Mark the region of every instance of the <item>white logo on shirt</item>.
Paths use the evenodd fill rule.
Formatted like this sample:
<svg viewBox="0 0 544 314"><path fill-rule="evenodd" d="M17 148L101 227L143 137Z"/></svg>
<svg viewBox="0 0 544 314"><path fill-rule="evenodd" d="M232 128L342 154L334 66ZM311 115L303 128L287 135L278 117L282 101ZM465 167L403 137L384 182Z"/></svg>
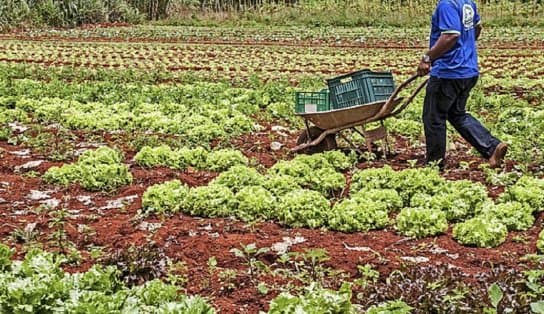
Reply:
<svg viewBox="0 0 544 314"><path fill-rule="evenodd" d="M464 4L463 9L463 22L465 30L471 30L474 26L474 13L475 15L472 5L468 4Z"/></svg>

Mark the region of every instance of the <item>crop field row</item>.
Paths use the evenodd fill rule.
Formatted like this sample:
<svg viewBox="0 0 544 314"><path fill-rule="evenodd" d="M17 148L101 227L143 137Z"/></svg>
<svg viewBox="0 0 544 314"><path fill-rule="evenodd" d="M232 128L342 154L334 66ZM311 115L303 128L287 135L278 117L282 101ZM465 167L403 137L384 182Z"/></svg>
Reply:
<svg viewBox="0 0 544 314"><path fill-rule="evenodd" d="M333 48L320 48L218 45L128 44L93 43L70 43L1 41L0 62L31 63L52 66L66 66L73 67L123 69L129 68L176 72L215 73L211 79L221 80L242 79L257 75L260 79L271 80L281 77L289 77L296 81L297 76L310 76L325 78L363 68L371 68L377 70L392 70L395 74L405 76L413 73L417 53L412 50ZM538 78L544 73L544 64L537 50L521 51L488 49L481 53L482 78L509 79L500 84L502 88L513 89L517 87L523 89L533 89L539 82Z"/></svg>
<svg viewBox="0 0 544 314"><path fill-rule="evenodd" d="M385 120L391 152L387 154L380 148L364 149L365 139L358 133L346 132L338 150L311 155L291 153L304 123L294 112L294 91L323 89L323 79L362 68L393 71L397 84L414 72L420 53L414 49L331 47L306 46L311 41L333 44L333 33L341 44L377 32L363 29L302 30L294 28L268 30L143 26L42 31L6 35L0 44L0 243L0 312L85 312L124 313L138 310L153 313L292 313L303 310L309 313L481 313L502 312L537 313L544 304L544 213L544 92L544 61L538 49L503 49L502 43L520 41L527 46L542 34L537 29L504 32L504 39L481 51L482 76L469 101L469 110L510 146L504 167L494 171L452 129L448 133L448 158L445 171L422 166L424 158L421 118L422 94L399 116ZM407 39L421 30L410 29L382 40L388 44L409 47ZM258 45L216 43L220 41L259 41ZM352 150L345 139L362 147L362 154ZM501 36L493 30L484 45Z"/></svg>
<svg viewBox="0 0 544 314"><path fill-rule="evenodd" d="M334 27L313 28L303 27L271 27L267 28L259 27L254 28L248 27L240 28L228 27L185 27L142 25L133 27L94 27L81 29L61 30L33 30L22 33L4 35L4 38L15 38L36 40L51 39L86 41L125 41L140 42L144 41L161 42L196 42L262 44L307 45L311 46L360 47L370 47L421 48L426 46L428 41L428 28L410 28L402 29L387 27L382 28L372 27L358 27L354 28ZM544 46L544 37L540 30L522 27L485 28L485 35L480 41L481 48L517 49L524 48L538 49Z"/></svg>

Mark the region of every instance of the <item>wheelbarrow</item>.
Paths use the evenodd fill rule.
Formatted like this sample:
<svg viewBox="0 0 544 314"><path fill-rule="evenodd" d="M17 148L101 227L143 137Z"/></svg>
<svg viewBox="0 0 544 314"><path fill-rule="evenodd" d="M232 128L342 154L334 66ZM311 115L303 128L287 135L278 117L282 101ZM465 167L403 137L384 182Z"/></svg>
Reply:
<svg viewBox="0 0 544 314"><path fill-rule="evenodd" d="M420 84L408 98L398 97L399 93L417 79L419 75L414 75L398 86L387 100L372 102L349 107L325 111L308 113L296 113L303 118L306 128L300 132L297 142L297 146L291 149L293 152L312 153L316 153L329 150L333 150L337 148L336 136L338 135L342 138L360 153L361 152L358 147L342 134L342 131L350 129L364 137L368 151L371 151L371 146L373 142L379 139L386 140L386 150L388 146L387 139L387 132L383 122L387 118L395 116L401 112L408 106L427 83L428 78ZM380 127L372 130L365 130L365 126L370 123L378 121L381 123ZM355 127L362 127L362 132Z"/></svg>

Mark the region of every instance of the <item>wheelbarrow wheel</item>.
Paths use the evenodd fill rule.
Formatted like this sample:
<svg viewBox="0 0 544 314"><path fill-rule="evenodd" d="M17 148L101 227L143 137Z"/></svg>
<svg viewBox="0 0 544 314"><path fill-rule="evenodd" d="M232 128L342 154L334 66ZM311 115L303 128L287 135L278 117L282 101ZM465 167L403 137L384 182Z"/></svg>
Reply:
<svg viewBox="0 0 544 314"><path fill-rule="evenodd" d="M335 134L332 134L327 136L319 143L313 146L310 146L300 151L302 153L309 154L320 153L326 151L337 149L337 144ZM317 127L313 126L309 128L310 139L308 139L308 133L306 129L303 129L300 134L297 141L297 145L307 143L319 137L324 131Z"/></svg>

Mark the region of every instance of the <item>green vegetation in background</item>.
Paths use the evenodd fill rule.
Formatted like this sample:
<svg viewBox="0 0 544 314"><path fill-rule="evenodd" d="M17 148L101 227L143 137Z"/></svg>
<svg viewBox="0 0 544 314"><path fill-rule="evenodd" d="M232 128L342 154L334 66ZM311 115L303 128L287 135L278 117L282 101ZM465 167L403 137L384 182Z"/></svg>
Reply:
<svg viewBox="0 0 544 314"><path fill-rule="evenodd" d="M217 25L221 24L244 25L260 25L355 26L383 25L396 26L417 26L428 25L431 12L436 4L435 0L403 1L354 0L350 1L316 0L290 0L280 3L276 0L231 0L225 1L191 0L16 0L4 0L0 5L0 30L46 26L67 27L89 24L119 22L140 23L146 20L158 20L160 24L177 25ZM527 26L544 25L543 15L543 7L540 0L526 1L499 0L491 2L480 3L480 13L488 25Z"/></svg>
<svg viewBox="0 0 544 314"><path fill-rule="evenodd" d="M294 25L317 26L375 26L379 25L400 26L420 26L429 24L431 14L437 2L433 0L403 1L399 0L354 0L350 1L326 0L290 0L280 3L268 0L240 0L218 1L196 0L184 0L182 1L170 1L167 12L169 18L158 22L163 24L178 25L220 25L226 22L235 25ZM542 4L538 1L499 0L493 1L479 2L479 9L486 25L523 25L527 26L544 25Z"/></svg>

